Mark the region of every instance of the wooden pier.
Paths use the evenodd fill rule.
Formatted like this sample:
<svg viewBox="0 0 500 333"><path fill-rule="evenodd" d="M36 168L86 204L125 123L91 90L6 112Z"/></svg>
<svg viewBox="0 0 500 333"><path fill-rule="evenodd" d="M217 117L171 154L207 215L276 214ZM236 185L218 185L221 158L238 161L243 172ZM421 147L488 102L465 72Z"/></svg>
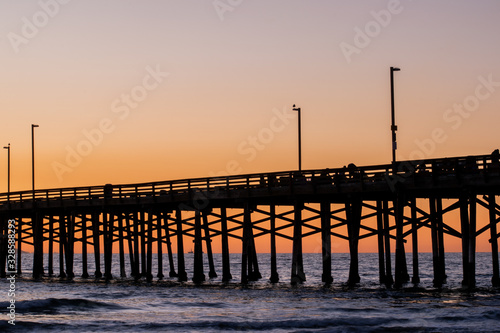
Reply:
<svg viewBox="0 0 500 333"><path fill-rule="evenodd" d="M123 185L111 185L0 193L0 274L4 277L11 267L7 267L9 220L16 221L17 273L22 274L22 251L29 244L34 252L32 271L36 280L50 275L72 280L75 276L112 279L112 265L120 265L120 277L128 275L150 281L155 277L162 279L165 273L182 281L201 283L205 280L203 248L204 242L209 266L208 279L222 273L222 281L231 281L239 273L230 271L229 242L233 238L241 243L241 269L239 276L242 283L263 278L259 269L256 239L265 236L270 238L270 282L278 282L276 251L277 237L292 241L291 281L296 284L306 280L301 249L304 239L317 235L320 239L322 250L322 282L332 284L332 241L348 241L350 256L349 285L360 282L358 259L359 241L369 237L377 237L380 284L399 287L408 282L419 284L418 229L428 228L431 234L434 285L440 288L446 281L444 234L462 239L463 285L470 288L475 286L476 237L488 232L492 258L492 285L500 286L497 224L500 220L500 207L495 200L500 193L500 165L498 151L490 155L399 162L395 164L359 167L352 165L343 168L254 174ZM184 257L186 236L194 243L193 277L187 277ZM218 273L214 264L212 242L219 242L222 255L222 270ZM405 243L410 237L412 241L412 273L407 270ZM443 216L457 210L460 229L444 222ZM73 262L76 255L82 255L82 272L75 272ZM477 209L487 209L489 221L477 221ZM88 259L95 260L95 272L88 272ZM56 251L59 255L59 271L54 267L53 258ZM157 271L153 271L153 252L157 253ZM112 260L114 251L119 253L119 264ZM391 251L395 252L395 262L391 263ZM165 254L168 259L168 267L163 266ZM48 263L44 263L44 250L48 255ZM100 253L104 253L104 262L100 261ZM178 261L174 262L174 246ZM82 250L75 254L75 245Z"/></svg>

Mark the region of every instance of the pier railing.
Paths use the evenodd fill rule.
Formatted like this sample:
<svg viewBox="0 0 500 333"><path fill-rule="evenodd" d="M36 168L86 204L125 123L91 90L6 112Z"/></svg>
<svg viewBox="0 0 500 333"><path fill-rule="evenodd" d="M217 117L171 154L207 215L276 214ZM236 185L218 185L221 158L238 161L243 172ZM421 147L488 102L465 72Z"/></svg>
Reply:
<svg viewBox="0 0 500 333"><path fill-rule="evenodd" d="M472 174L487 178L489 173L484 171L492 169L496 172L500 171L500 166L497 158L489 155L406 161L391 164L356 167L353 163L346 167L331 169L322 169L251 174L209 177L131 184L105 185L31 190L13 192L0 194L0 204L11 203L39 202L61 200L85 201L92 200L135 198L187 193L194 191L235 190L240 189L288 187L292 188L303 185L330 185L335 186L358 183L365 184L377 182L404 182L423 175L432 175L433 179L460 177Z"/></svg>

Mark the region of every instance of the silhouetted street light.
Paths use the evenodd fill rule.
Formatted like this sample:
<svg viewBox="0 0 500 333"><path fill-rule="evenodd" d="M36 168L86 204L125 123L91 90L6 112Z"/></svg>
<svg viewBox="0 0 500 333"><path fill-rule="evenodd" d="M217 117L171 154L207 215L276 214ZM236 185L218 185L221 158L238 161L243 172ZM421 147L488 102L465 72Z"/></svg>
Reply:
<svg viewBox="0 0 500 333"><path fill-rule="evenodd" d="M10 194L10 142L9 145L2 148L7 149L8 153L8 167L7 171L8 175L7 180L7 187L8 197Z"/></svg>
<svg viewBox="0 0 500 333"><path fill-rule="evenodd" d="M395 163L396 161L396 152L397 146L396 135L397 127L395 124L395 117L394 96L394 84L393 73L396 71L400 71L400 68L392 67L390 67L390 73L391 95L391 116L392 124L391 122L392 140L392 162Z"/></svg>
<svg viewBox="0 0 500 333"><path fill-rule="evenodd" d="M35 198L35 171L34 152L34 128L39 127L39 125L32 124L31 126L31 130L32 148L32 189L33 201Z"/></svg>
<svg viewBox="0 0 500 333"><path fill-rule="evenodd" d="M293 107L293 111L297 111L298 113L298 157L299 171L301 171L301 108L296 108L294 103Z"/></svg>

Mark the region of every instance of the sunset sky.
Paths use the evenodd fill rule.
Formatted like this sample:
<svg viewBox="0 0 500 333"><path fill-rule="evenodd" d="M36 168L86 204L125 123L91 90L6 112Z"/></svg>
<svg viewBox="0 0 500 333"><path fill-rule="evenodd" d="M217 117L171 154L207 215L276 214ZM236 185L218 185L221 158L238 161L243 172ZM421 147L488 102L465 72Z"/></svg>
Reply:
<svg viewBox="0 0 500 333"><path fill-rule="evenodd" d="M500 146L500 46L498 42L500 5L499 1L410 1L200 0L196 1L78 0L0 1L0 107L3 117L0 127L0 145L12 144L11 190L31 190L31 124L35 124L36 188L45 188L143 182L217 175L289 170L297 168L297 116L292 110L293 103L302 108L303 169L334 168L352 163L363 165L389 163L391 158L389 67L401 67L395 76L398 159L488 154ZM7 154L5 149L0 165L0 184L6 192Z"/></svg>
<svg viewBox="0 0 500 333"><path fill-rule="evenodd" d="M1 144L12 146L12 190L31 189L31 156L30 123L41 125L35 131L37 188L141 182L222 174L288 170L297 168L297 117L291 110L293 104L302 107L303 169L340 167L351 162L361 165L387 163L391 160L389 66L401 67L401 72L395 73L399 158L414 156L437 157L489 153L497 147L500 98L500 47L496 35L500 30L500 3L496 1L271 1L148 1L43 0L39 1L4 1L0 3L0 56L3 64L0 82ZM434 147L429 142L436 127L445 131ZM5 150L0 172L6 175L7 155ZM467 104L461 111L453 106ZM5 188L6 177L0 177Z"/></svg>

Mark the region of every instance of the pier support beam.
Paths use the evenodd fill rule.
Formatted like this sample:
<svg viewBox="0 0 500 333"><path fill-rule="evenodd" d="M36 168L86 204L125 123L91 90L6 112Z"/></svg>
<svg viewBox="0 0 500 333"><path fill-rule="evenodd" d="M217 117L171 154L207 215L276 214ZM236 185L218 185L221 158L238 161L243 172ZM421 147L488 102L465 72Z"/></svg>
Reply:
<svg viewBox="0 0 500 333"><path fill-rule="evenodd" d="M59 237L59 278L62 279L66 278L66 274L64 268L64 255L65 251L64 250L66 246L66 230L65 217L62 213L59 217L58 225Z"/></svg>
<svg viewBox="0 0 500 333"><path fill-rule="evenodd" d="M176 213L177 235L177 248L178 270L178 280L179 282L183 282L187 281L187 274L185 270L184 252L183 239L182 221L181 210L177 208Z"/></svg>
<svg viewBox="0 0 500 333"><path fill-rule="evenodd" d="M495 195L491 193L488 197L489 210L490 230L490 240L492 252L492 266L493 270L492 281L492 285L496 287L500 286L499 263L498 246L497 225L496 208Z"/></svg>
<svg viewBox="0 0 500 333"><path fill-rule="evenodd" d="M379 269L379 284L385 284L386 280L385 275L385 265L384 238L383 215L383 207L382 203L379 199L376 203L377 232L378 255Z"/></svg>
<svg viewBox="0 0 500 333"><path fill-rule="evenodd" d="M139 234L140 244L140 255L141 263L140 267L141 271L141 276L147 276L147 261L146 257L147 253L147 244L146 223L146 219L144 210L141 210L138 215L139 215L139 220L137 221L138 225L140 228Z"/></svg>
<svg viewBox="0 0 500 333"><path fill-rule="evenodd" d="M140 279L141 275L140 266L141 268L140 261L141 263L140 248L140 223L141 225L139 212L135 212L133 215L133 221L134 251L134 279L136 280Z"/></svg>
<svg viewBox="0 0 500 333"><path fill-rule="evenodd" d="M468 271L469 253L469 238L470 240L469 233L469 209L468 202L469 198L464 195L459 199L460 211L461 232L462 238L462 265L463 275L462 286L467 287L469 284L469 275Z"/></svg>
<svg viewBox="0 0 500 333"><path fill-rule="evenodd" d="M274 204L271 204L269 210L270 208L270 236L271 258L271 270L270 283L279 283L279 275L277 271L277 265L276 242L276 209Z"/></svg>
<svg viewBox="0 0 500 333"><path fill-rule="evenodd" d="M445 272L443 252L444 246L442 243L442 234L440 237L440 230L442 233L442 206L440 198L431 197L429 200L430 206L431 230L432 247L433 257L433 266L434 278L433 283L436 288L441 288L444 283L446 279Z"/></svg>
<svg viewBox="0 0 500 333"><path fill-rule="evenodd" d="M469 231L469 260L468 267L469 279L468 277L469 288L475 288L476 284L476 279L475 275L476 267L476 234L477 230L476 229L477 212L476 214L477 206L476 195L471 195L469 201L470 208Z"/></svg>
<svg viewBox="0 0 500 333"><path fill-rule="evenodd" d="M49 221L49 237L48 242L49 240L48 251L48 276L51 277L54 275L53 266L53 256L54 236L54 222L55 224L54 217L50 214Z"/></svg>
<svg viewBox="0 0 500 333"><path fill-rule="evenodd" d="M405 201L403 193L398 193L395 201L394 202L394 207L396 230L396 238L395 261L395 288L401 288L403 284L409 281L404 246L403 231L404 217L404 213Z"/></svg>
<svg viewBox="0 0 500 333"><path fill-rule="evenodd" d="M251 220L250 211L248 205L247 205L244 210L243 226L242 247L241 273L241 283L244 284L248 283L249 280L248 275L249 275L248 268L250 260L249 259L249 248L250 250L249 240L251 229Z"/></svg>
<svg viewBox="0 0 500 333"><path fill-rule="evenodd" d="M413 270L412 283L417 286L420 282L419 271L419 265L418 242L418 235L417 214L416 199L412 197L411 202L411 212L412 234L412 253L413 265L412 263Z"/></svg>
<svg viewBox="0 0 500 333"><path fill-rule="evenodd" d="M302 216L303 202L296 202L294 208L294 217L293 240L292 268L291 277L291 284L303 283L306 279L303 268L302 240Z"/></svg>
<svg viewBox="0 0 500 333"><path fill-rule="evenodd" d="M129 255L129 259L131 268L131 276L135 277L137 273L136 270L136 266L135 264L134 253L133 234L130 223L130 215L129 213L125 213L125 222L127 234L127 239Z"/></svg>
<svg viewBox="0 0 500 333"><path fill-rule="evenodd" d="M359 269L359 261L358 250L359 238L361 219L362 207L362 203L360 199L353 199L346 203L346 209L347 225L349 241L350 261L349 273L349 277L347 283L350 287L360 282Z"/></svg>
<svg viewBox="0 0 500 333"><path fill-rule="evenodd" d="M129 255L129 259L131 268L131 277L135 277L138 273L136 269L136 265L134 255L134 249L133 234L130 223L130 215L129 213L125 213L125 219L127 235L127 239Z"/></svg>
<svg viewBox="0 0 500 333"><path fill-rule="evenodd" d="M33 244L34 242L33 269L33 278L38 279L42 278L43 274L43 237L44 239L43 232L43 217L39 212L34 212L32 216Z"/></svg>
<svg viewBox="0 0 500 333"><path fill-rule="evenodd" d="M331 245L331 207L330 202L326 201L322 201L320 205L321 223L322 250L322 265L323 269L322 278L322 282L326 284L331 284L333 281L331 259L332 261L331 252L332 252Z"/></svg>
<svg viewBox="0 0 500 333"><path fill-rule="evenodd" d="M250 241L251 249L250 253L249 270L249 279L252 281L256 281L262 278L262 276L260 272L259 267L256 249L255 242L255 240L253 232L253 227L251 224L250 233L251 236Z"/></svg>
<svg viewBox="0 0 500 333"><path fill-rule="evenodd" d="M220 209L221 219L221 228L222 262L222 271L223 269L222 278L222 282L227 282L231 280L232 276L230 272L230 265L229 244L228 235L227 216L227 212L225 207Z"/></svg>
<svg viewBox="0 0 500 333"><path fill-rule="evenodd" d="M213 256L211 243L212 241L210 236L210 232L207 214L209 214L207 212L203 212L202 216L203 220L203 225L205 237L206 246L207 250L207 254L209 265L209 278L216 278L217 276L215 269Z"/></svg>
<svg viewBox="0 0 500 333"><path fill-rule="evenodd" d="M436 206L437 204L437 209L439 213L437 216L438 218L438 237L439 241L438 245L439 253L439 267L441 271L440 274L442 278L443 283L446 283L447 275L446 276L445 257L444 234L443 208L442 207L442 199L437 199Z"/></svg>
<svg viewBox="0 0 500 333"><path fill-rule="evenodd" d="M154 218L153 214L151 210L148 211L147 228L147 233L145 232L147 239L147 252L146 273L146 278L147 282L151 282L153 277L152 272L152 262L153 240L154 242L153 235L153 222Z"/></svg>
<svg viewBox="0 0 500 333"><path fill-rule="evenodd" d="M126 277L125 262L124 241L124 219L123 214L119 214L115 217L117 217L119 238L119 249L120 271L120 275L121 279Z"/></svg>
<svg viewBox="0 0 500 333"><path fill-rule="evenodd" d="M166 221L164 214L160 210L157 214L157 225L156 229L157 233L157 261L158 271L157 276L159 280L162 280L164 276L163 271L163 237L162 232L163 228L163 224L167 222Z"/></svg>
<svg viewBox="0 0 500 333"><path fill-rule="evenodd" d="M170 271L169 272L169 277L178 277L178 275L175 270L172 250L172 246L170 237L169 220L170 215L166 212L164 212L163 215L163 225L165 232L165 236L167 247Z"/></svg>
<svg viewBox="0 0 500 333"><path fill-rule="evenodd" d="M107 212L103 212L103 227L104 249L104 258L105 272L104 274L106 281L110 281L113 277L111 272L112 268L112 256L113 234L113 221L112 214L108 214Z"/></svg>
<svg viewBox="0 0 500 333"><path fill-rule="evenodd" d="M241 283L245 284L249 281L256 281L262 277L260 273L258 265L254 239L253 232L253 227L251 219L251 207L247 204L244 209L243 234L242 247L242 256L241 279Z"/></svg>
<svg viewBox="0 0 500 333"><path fill-rule="evenodd" d="M67 221L66 244L65 252L66 264L66 271L67 279L71 280L75 277L74 270L74 253L75 231L75 217L74 213L70 213L67 217Z"/></svg>
<svg viewBox="0 0 500 333"><path fill-rule="evenodd" d="M95 274L94 274L96 279L100 279L102 276L101 270L100 253L100 226L99 213L93 211L92 216L93 243L94 252L95 266ZM59 228L62 229L64 228Z"/></svg>
<svg viewBox="0 0 500 333"><path fill-rule="evenodd" d="M386 259L385 262L386 273L385 274L385 283L388 287L392 286L394 281L392 275L391 253L390 238L390 229L389 212L388 201L384 200L382 203L383 207L383 222L384 226L385 254Z"/></svg>
<svg viewBox="0 0 500 333"><path fill-rule="evenodd" d="M203 272L203 253L202 249L201 220L200 211L195 211L195 228L194 232L195 236L194 241L194 271L192 281L195 283L200 283L205 281L205 275Z"/></svg>
<svg viewBox="0 0 500 333"><path fill-rule="evenodd" d="M82 234L81 240L82 242L82 273L81 277L83 278L87 278L89 277L88 270L88 260L87 245L88 241L87 236L87 216L84 214L82 214L81 226Z"/></svg>

